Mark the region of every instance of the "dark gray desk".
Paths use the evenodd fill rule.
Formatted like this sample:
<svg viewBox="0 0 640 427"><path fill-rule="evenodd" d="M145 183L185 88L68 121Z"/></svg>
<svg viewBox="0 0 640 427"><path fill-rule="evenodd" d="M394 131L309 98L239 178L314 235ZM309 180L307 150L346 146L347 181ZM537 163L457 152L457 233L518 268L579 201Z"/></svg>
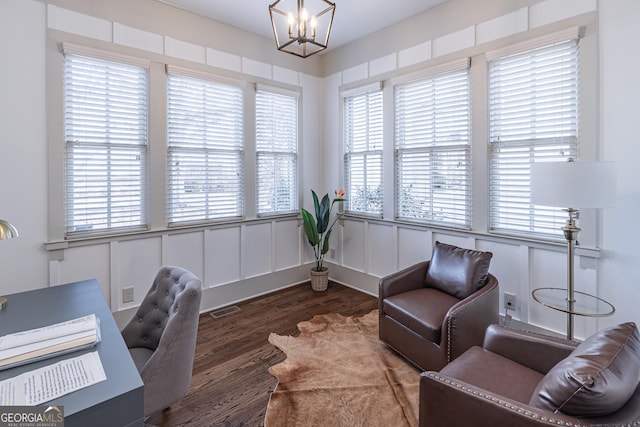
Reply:
<svg viewBox="0 0 640 427"><path fill-rule="evenodd" d="M65 427L103 426L107 427L130 426L143 426L143 383L132 360L113 317L106 303L96 279L67 284L9 295L7 307L0 312L0 336L53 324L94 313L99 318L102 339L94 349L80 351L2 371L0 371L0 381L28 371L97 349L106 375L106 380L45 403L64 406Z"/></svg>

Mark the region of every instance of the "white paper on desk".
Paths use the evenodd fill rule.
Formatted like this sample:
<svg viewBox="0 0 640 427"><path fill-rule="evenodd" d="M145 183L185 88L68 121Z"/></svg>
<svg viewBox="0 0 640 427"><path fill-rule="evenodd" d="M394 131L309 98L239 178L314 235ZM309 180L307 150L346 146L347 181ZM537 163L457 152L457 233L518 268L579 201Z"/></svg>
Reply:
<svg viewBox="0 0 640 427"><path fill-rule="evenodd" d="M99 320L94 313L86 316L64 322L35 329L14 333L0 337L0 370L6 369L50 357L95 345L101 339L100 335Z"/></svg>
<svg viewBox="0 0 640 427"><path fill-rule="evenodd" d="M34 370L0 382L0 406L25 405L37 405L105 380L106 376L98 353L94 351L77 357L66 359L57 363Z"/></svg>
<svg viewBox="0 0 640 427"><path fill-rule="evenodd" d="M0 354L7 352L7 357L13 355L13 349L21 347L29 347L33 344L37 344L51 340L56 340L65 337L81 337L85 336L89 333L95 333L97 326L97 319L94 313L86 316L68 321L31 330L14 333L0 337Z"/></svg>

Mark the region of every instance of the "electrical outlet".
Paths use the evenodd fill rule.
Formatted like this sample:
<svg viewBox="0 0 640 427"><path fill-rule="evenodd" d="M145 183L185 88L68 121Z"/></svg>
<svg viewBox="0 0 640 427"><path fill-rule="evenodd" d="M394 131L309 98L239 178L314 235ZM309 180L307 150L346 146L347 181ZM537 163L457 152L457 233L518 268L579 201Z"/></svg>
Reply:
<svg viewBox="0 0 640 427"><path fill-rule="evenodd" d="M134 300L134 287L129 287L127 288L123 288L123 293L122 295L123 303L127 303L135 301Z"/></svg>
<svg viewBox="0 0 640 427"><path fill-rule="evenodd" d="M512 293L506 292L505 291L503 295L504 303L504 308L506 309L515 310L516 302L516 295Z"/></svg>
<svg viewBox="0 0 640 427"><path fill-rule="evenodd" d="M335 248L330 248L329 253L330 258L335 259L336 252Z"/></svg>

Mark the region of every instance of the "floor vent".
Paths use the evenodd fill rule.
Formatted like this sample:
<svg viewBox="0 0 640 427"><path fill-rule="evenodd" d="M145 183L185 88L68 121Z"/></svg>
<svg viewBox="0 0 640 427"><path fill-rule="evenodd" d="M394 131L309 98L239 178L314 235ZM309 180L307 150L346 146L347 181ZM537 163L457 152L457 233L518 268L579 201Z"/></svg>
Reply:
<svg viewBox="0 0 640 427"><path fill-rule="evenodd" d="M237 306L229 306L231 307L227 307L211 312L210 315L215 319L217 319L233 313L241 311L239 310L241 309Z"/></svg>

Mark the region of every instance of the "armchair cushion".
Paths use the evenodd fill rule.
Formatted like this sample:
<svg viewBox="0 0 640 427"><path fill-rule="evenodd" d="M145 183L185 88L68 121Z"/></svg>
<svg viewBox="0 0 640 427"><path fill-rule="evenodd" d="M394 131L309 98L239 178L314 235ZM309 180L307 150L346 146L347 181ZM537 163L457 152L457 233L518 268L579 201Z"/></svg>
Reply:
<svg viewBox="0 0 640 427"><path fill-rule="evenodd" d="M461 248L436 241L432 256L425 278L425 285L442 291L461 299L467 297L482 287L486 282L492 253Z"/></svg>
<svg viewBox="0 0 640 427"><path fill-rule="evenodd" d="M422 288L398 294L387 298L382 301L384 312L392 318L432 342L439 343L441 339L442 322L449 309L460 300L448 294L432 288Z"/></svg>
<svg viewBox="0 0 640 427"><path fill-rule="evenodd" d="M557 363L544 377L533 392L529 405L555 412L560 411L566 414L584 416L603 416L615 412L623 406L634 393L640 382L640 336L634 322L611 326L593 335L583 342L566 358Z"/></svg>

